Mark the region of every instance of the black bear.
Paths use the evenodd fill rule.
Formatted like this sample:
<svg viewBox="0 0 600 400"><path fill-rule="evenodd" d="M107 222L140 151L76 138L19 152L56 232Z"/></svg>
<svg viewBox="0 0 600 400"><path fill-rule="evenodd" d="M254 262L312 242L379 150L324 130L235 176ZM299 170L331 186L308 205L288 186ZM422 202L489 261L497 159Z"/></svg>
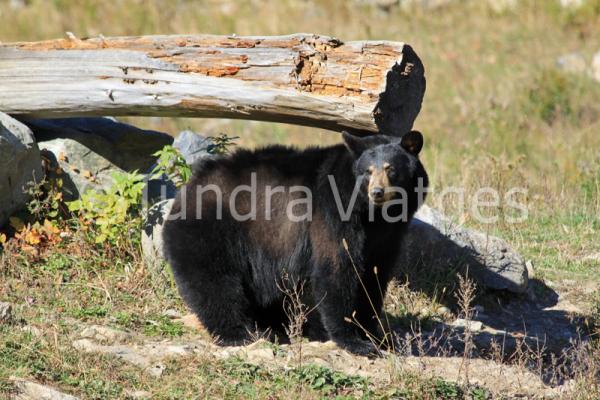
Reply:
<svg viewBox="0 0 600 400"><path fill-rule="evenodd" d="M286 322L283 287L303 282L302 301L310 308L317 307L309 316L304 333L313 339L332 340L343 348L358 354L369 354L376 351L373 338L381 338L382 325L378 322L386 289L389 282L403 233L424 198L428 180L426 172L418 157L424 139L419 132L411 131L400 138L381 135L359 137L343 132L344 144L300 150L281 146L272 146L257 150L239 150L228 156L202 160L195 166L191 181L179 191L163 230L165 256L171 266L182 298L221 345L237 345L248 341L256 330L280 331Z"/></svg>

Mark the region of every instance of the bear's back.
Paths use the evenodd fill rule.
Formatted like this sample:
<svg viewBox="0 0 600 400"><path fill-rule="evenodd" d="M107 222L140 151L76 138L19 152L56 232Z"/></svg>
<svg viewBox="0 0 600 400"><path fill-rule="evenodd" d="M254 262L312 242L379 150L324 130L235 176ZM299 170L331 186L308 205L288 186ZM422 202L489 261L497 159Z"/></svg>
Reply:
<svg viewBox="0 0 600 400"><path fill-rule="evenodd" d="M191 180L201 180L204 176L208 177L217 171L233 174L240 174L263 171L264 173L268 171L284 177L294 178L313 178L325 161L339 157L346 152L342 144L328 147L311 147L303 149L279 145L272 145L254 150L248 149L240 149L230 154L213 158L199 159L193 166L194 175Z"/></svg>

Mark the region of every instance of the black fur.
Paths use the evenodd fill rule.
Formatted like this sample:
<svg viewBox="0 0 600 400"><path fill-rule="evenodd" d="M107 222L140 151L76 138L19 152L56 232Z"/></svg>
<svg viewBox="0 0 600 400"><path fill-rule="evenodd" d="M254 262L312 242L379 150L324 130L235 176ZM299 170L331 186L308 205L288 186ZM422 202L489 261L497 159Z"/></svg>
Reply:
<svg viewBox="0 0 600 400"><path fill-rule="evenodd" d="M186 218L169 219L164 228L165 255L172 268L182 297L208 330L223 344L240 344L248 341L250 331L271 329L278 333L286 323L282 287L290 287L290 282L304 282L303 300L309 308L318 307L309 316L305 334L314 339L331 339L342 347L359 354L371 353L376 350L356 324L347 322L347 318L353 319L374 335L381 334L376 318L381 312L383 299L380 290L385 294L399 247L402 234L419 204L415 188L420 177L427 187L427 175L418 158L422 137L419 132L410 132L401 140L385 136L357 137L344 134L345 145L298 150L280 146L273 146L254 151L240 150L229 156L201 161L195 168L192 179L178 194L171 212L171 218L182 212L182 193L185 192ZM405 212L409 220L393 223L383 221L381 207L370 206L367 194L368 167L374 165L380 168L385 163L392 165L387 175L391 184L405 189L408 195L408 210L399 205L388 207L390 216ZM229 196L235 186L251 184L251 172L256 172L257 208L256 219L241 222L234 219L229 211ZM303 185L312 191L312 221L291 222L284 213L290 201L304 197L289 191L292 185ZM342 205L347 209L356 182L361 186L349 221L342 221L328 176L335 179ZM210 184L220 187L223 195L222 219L217 219L216 196L212 190L201 195L201 207L197 210L196 188ZM272 195L271 220L265 219L266 185L286 187L286 192ZM237 209L242 214L249 209L250 196L246 191L238 194ZM307 211L305 203L294 207L294 215L302 215ZM202 211L201 218L195 219L196 211ZM369 208L375 211L369 220ZM348 251L343 247L346 240Z"/></svg>

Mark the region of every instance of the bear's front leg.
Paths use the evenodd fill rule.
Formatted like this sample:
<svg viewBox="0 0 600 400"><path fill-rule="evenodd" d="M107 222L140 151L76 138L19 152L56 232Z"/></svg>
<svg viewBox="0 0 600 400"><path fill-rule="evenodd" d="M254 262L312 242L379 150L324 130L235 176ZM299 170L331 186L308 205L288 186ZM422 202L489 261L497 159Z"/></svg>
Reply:
<svg viewBox="0 0 600 400"><path fill-rule="evenodd" d="M312 282L315 303L318 304L318 309L322 322L330 337L338 346L358 355L379 355L379 350L375 344L367 339L366 331L370 328L360 322L362 316L356 314L359 295L363 289L356 271L352 265L336 265L332 262L327 264L315 266L312 276Z"/></svg>

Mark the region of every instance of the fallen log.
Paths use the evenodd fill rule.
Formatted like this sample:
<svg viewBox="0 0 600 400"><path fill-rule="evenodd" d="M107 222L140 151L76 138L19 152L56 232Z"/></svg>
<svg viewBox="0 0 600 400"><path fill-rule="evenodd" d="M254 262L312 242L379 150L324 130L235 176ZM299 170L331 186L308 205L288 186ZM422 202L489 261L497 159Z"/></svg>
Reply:
<svg viewBox="0 0 600 400"><path fill-rule="evenodd" d="M375 41L342 42L334 38L307 34L272 37L202 36L152 36L79 39L70 34L68 38L48 41L9 43L0 44L0 111L20 117L57 117L95 115L129 115L227 118L281 122L358 133L373 133L402 134L410 129L420 109L425 89L424 69L420 60L411 47L401 42Z"/></svg>

